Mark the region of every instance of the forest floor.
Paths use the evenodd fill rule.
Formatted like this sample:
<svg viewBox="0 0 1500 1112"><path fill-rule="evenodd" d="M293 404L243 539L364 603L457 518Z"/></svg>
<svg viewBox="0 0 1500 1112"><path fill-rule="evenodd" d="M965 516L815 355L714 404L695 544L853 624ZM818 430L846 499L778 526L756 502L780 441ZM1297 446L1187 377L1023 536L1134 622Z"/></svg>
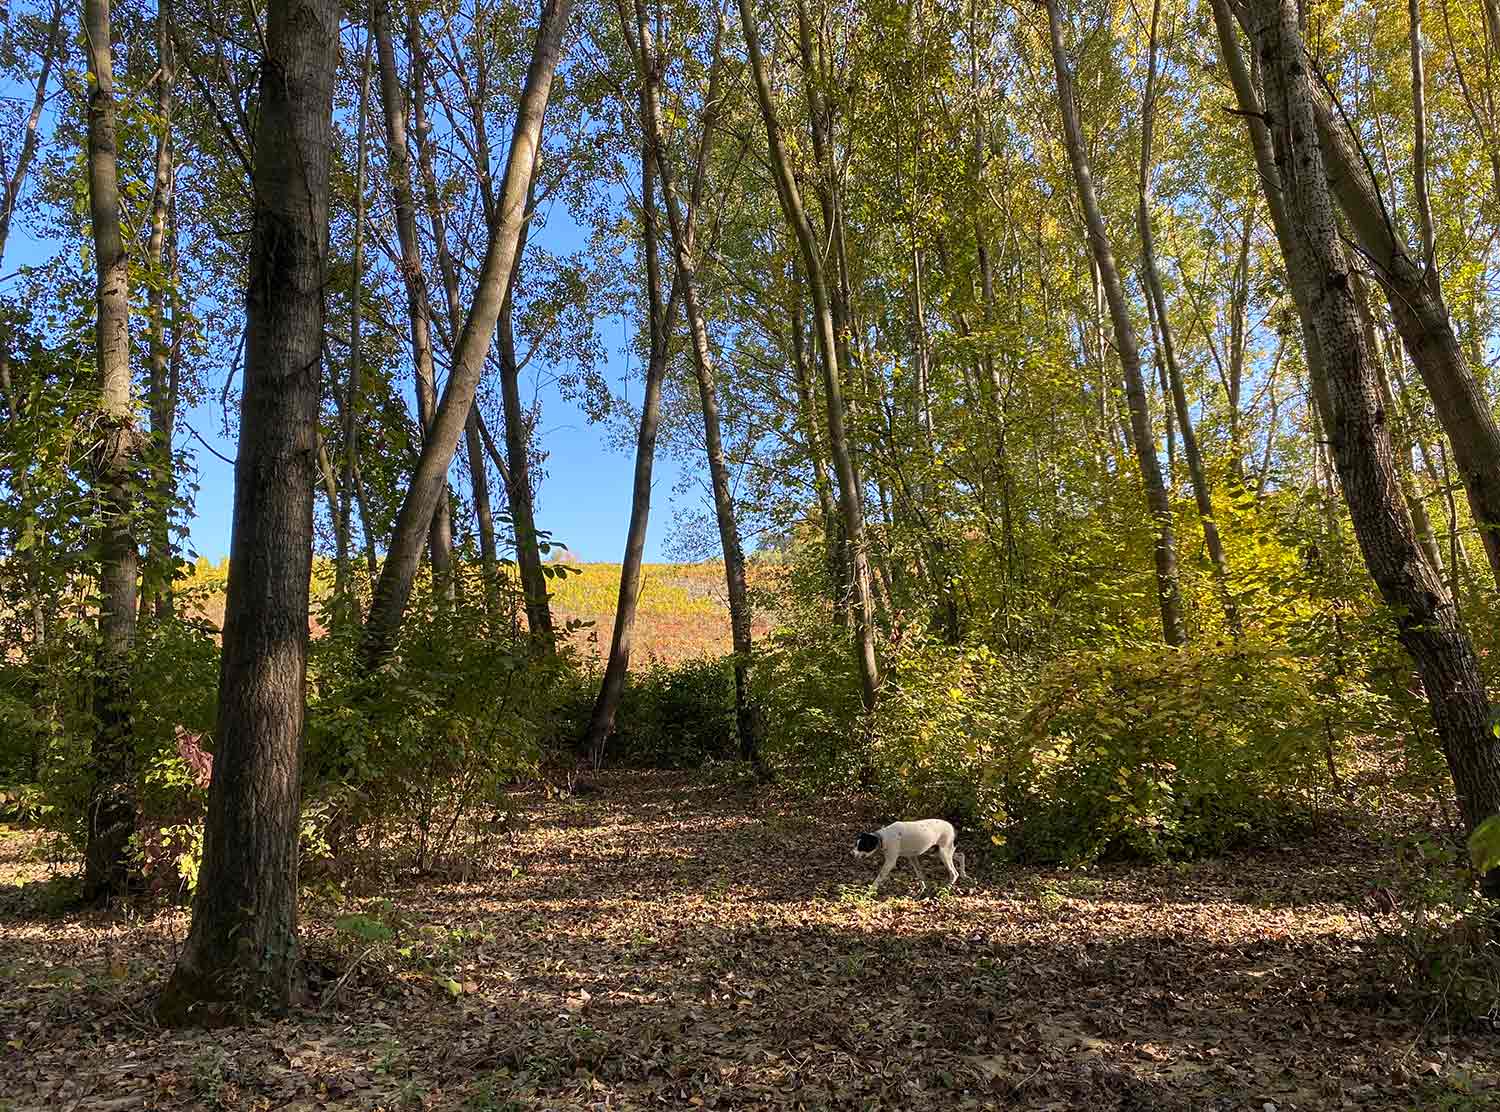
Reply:
<svg viewBox="0 0 1500 1112"><path fill-rule="evenodd" d="M499 868L469 879L389 879L376 896L338 899L310 884L302 923L321 999L285 1018L220 1032L158 1030L149 1009L188 925L182 909L56 910L57 879L35 860L36 835L11 830L0 843L0 1109L620 1109L673 1108L1094 1109L1479 1109L1500 1107L1500 1040L1493 1029L1453 1031L1390 996L1391 958L1372 946L1358 908L1374 882L1375 849L1345 824L1299 845L1192 865L1049 872L983 865L958 894L920 900L903 865L877 900L864 893L875 865L849 857L851 837L877 817L860 803L815 802L684 774L602 775L593 795L552 800L535 790L513 795L515 833ZM396 929L390 942L353 937L376 918Z"/></svg>

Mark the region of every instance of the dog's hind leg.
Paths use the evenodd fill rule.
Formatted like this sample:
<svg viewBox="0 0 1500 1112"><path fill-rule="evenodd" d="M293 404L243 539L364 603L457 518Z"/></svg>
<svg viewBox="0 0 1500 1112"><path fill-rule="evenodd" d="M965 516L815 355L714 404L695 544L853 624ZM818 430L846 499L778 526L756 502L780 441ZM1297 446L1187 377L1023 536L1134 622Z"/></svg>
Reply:
<svg viewBox="0 0 1500 1112"><path fill-rule="evenodd" d="M939 854L949 874L949 886L956 885L961 875L960 870L955 864L955 857L961 858L961 854L957 854L951 845L940 845L938 848Z"/></svg>

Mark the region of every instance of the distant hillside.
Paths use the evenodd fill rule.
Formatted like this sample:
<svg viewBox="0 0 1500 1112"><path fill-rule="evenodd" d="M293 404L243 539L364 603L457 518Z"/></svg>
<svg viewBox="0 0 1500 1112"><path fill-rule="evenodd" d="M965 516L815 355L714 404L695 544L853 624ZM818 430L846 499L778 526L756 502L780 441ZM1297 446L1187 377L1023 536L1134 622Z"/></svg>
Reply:
<svg viewBox="0 0 1500 1112"><path fill-rule="evenodd" d="M729 653L731 642L722 563L715 561L696 564L645 564L632 663L640 667L654 658L670 663L706 654ZM560 561L578 572L550 580L554 619L560 628L569 620L593 624L572 634L580 652L602 658L609 648L617 599L620 568L618 563L578 563ZM222 623L224 608L223 586L228 574L228 559L216 564L200 559L184 585L208 589L199 612L216 625ZM333 569L320 559L314 573L314 596L319 597L331 587ZM768 632L772 624L766 615L757 615L754 632L758 638ZM323 631L314 617L314 637Z"/></svg>

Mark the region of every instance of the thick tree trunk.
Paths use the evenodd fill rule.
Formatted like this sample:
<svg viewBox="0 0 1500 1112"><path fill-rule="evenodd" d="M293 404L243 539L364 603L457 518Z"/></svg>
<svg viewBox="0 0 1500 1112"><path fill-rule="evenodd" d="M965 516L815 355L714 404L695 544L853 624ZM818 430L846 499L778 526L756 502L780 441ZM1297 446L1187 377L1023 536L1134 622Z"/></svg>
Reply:
<svg viewBox="0 0 1500 1112"><path fill-rule="evenodd" d="M634 0L635 25L633 35L625 0L619 1L622 30L633 46L641 85L641 98L648 156L654 159L660 177L683 302L690 333L716 517L726 573L726 586L734 654L737 729L741 758L759 764L763 728L751 694L750 670L753 659L752 622L745 560L722 440L715 365L699 293L693 214L703 189L719 104L721 23L717 27L689 210L685 216L675 188L673 162L664 148L660 88L662 69L642 0Z"/></svg>
<svg viewBox="0 0 1500 1112"><path fill-rule="evenodd" d="M406 100L396 61L387 6L391 0L371 0L370 21L376 44L382 104L385 118L389 172L401 259L400 270L406 292L419 421L424 441L431 435L437 399L429 307L417 230L406 124ZM437 591L451 597L453 534L445 478L444 488L427 526L429 554Z"/></svg>
<svg viewBox="0 0 1500 1112"><path fill-rule="evenodd" d="M164 267L169 217L172 210L175 169L172 133L175 72L172 0L159 0L157 15L158 76L156 109L161 132L157 140L146 264L152 276L148 297L150 357L148 386L154 501L149 516L151 524L142 588L142 610L164 618L171 614L174 571L169 532L172 503L176 495L172 460L175 408L170 371L171 349L167 328L167 304L171 278Z"/></svg>
<svg viewBox="0 0 1500 1112"><path fill-rule="evenodd" d="M267 15L267 49L262 63L254 170L254 219L247 304L247 343L214 760L203 852L190 933L156 1010L164 1024L211 1022L226 1017L226 1006L284 1006L293 999L298 980L297 879L301 752L304 719L315 461L324 323L331 119L340 16L337 0L271 0Z"/></svg>
<svg viewBox="0 0 1500 1112"><path fill-rule="evenodd" d="M1088 237L1108 305L1123 374L1130 421L1131 438L1145 489L1147 504L1156 525L1155 561L1159 603L1164 639L1170 645L1182 645L1186 641L1177 571L1172 512L1156 453L1136 336L1096 194L1077 111L1057 0L1047 0L1051 45L1066 144L1086 222Z"/></svg>
<svg viewBox="0 0 1500 1112"><path fill-rule="evenodd" d="M95 708L98 725L93 748L94 779L89 802L84 882L86 898L103 899L123 891L129 877L128 842L135 829L130 674L136 621L138 552L132 529L133 488L141 447L130 390L128 263L122 236L117 166L117 145L109 0L86 0L85 15L89 73L87 156L96 271L96 359L99 377L99 400L94 480L100 503L100 603Z"/></svg>
<svg viewBox="0 0 1500 1112"><path fill-rule="evenodd" d="M1256 166L1278 243L1287 262L1288 280L1299 313L1310 386L1323 426L1329 425L1322 356L1310 311L1312 293L1306 270L1300 263L1300 245L1292 233L1269 129L1265 121L1256 80L1241 49L1237 21L1229 6L1229 0L1210 0L1224 64L1236 96L1240 115L1247 124Z"/></svg>
<svg viewBox="0 0 1500 1112"><path fill-rule="evenodd" d="M666 370L680 284L674 280L668 300L663 307L654 160L649 132L643 142L641 160L642 193L641 208L642 252L647 272L647 320L650 346L634 468L633 496L609 655L600 687L582 743L595 769L600 768L626 683L641 585L641 570L649 518L655 445L659 427L661 386ZM642 116L647 116L642 92Z"/></svg>
<svg viewBox="0 0 1500 1112"><path fill-rule="evenodd" d="M821 244L809 220L782 136L750 0L738 0L751 68L767 140L770 161L784 217L797 237L812 299L816 341L823 366L830 449L838 482L840 508L850 560L852 604L856 650L864 706L868 711L875 706L881 677L876 652L870 564L864 528L863 493L857 480L845 428L845 408L841 382L844 366L839 356L843 343L833 321Z"/></svg>
<svg viewBox="0 0 1500 1112"><path fill-rule="evenodd" d="M1449 593L1423 555L1400 490L1372 355L1366 348L1355 293L1340 240L1327 171L1318 141L1315 93L1293 0L1257 0L1252 15L1255 49L1262 60L1268 113L1290 222L1313 295L1310 308L1324 358L1331 420L1329 431L1345 497L1364 559L1396 622L1401 642L1415 660L1454 781L1464 822L1470 830L1500 810L1500 743L1491 732L1489 703L1475 653L1458 620ZM1487 894L1500 897L1500 869L1483 878Z"/></svg>
<svg viewBox="0 0 1500 1112"><path fill-rule="evenodd" d="M368 666L382 664L394 646L416 574L423 539L439 501L445 496L447 472L477 390L511 273L526 216L526 202L534 165L539 153L542 122L571 7L571 0L543 0L536 44L521 93L501 194L470 310L455 346L452 368L397 519L366 626L363 653Z"/></svg>
<svg viewBox="0 0 1500 1112"><path fill-rule="evenodd" d="M1141 155L1139 221L1147 296L1155 307L1161 351L1169 386L1170 404L1176 411L1183 451L1227 626L1233 636L1238 637L1242 631L1241 620L1231 591L1229 566L1214 514L1212 495L1198 444L1181 370L1178 364L1166 297L1157 266L1151 216L1152 139L1154 122L1160 0L1156 0L1152 12L1148 67L1142 111L1142 151Z"/></svg>
<svg viewBox="0 0 1500 1112"><path fill-rule="evenodd" d="M1378 267L1397 329L1432 399L1436 416L1449 438L1477 528L1481 533L1493 575L1500 581L1500 426L1461 346L1444 299L1439 271L1411 254L1394 232L1391 215L1380 199L1365 164L1325 96L1315 89L1312 106L1330 184L1363 252Z"/></svg>

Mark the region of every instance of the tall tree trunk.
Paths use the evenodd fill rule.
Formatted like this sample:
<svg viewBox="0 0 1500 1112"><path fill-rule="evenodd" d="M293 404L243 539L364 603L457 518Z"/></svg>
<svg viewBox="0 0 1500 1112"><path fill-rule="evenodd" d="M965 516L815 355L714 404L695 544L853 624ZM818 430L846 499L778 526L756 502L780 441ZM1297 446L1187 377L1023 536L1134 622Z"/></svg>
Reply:
<svg viewBox="0 0 1500 1112"><path fill-rule="evenodd" d="M1157 530L1155 552L1159 604L1164 638L1169 645L1183 645L1186 640L1179 589L1171 508L1155 449L1155 439L1151 429L1147 396L1142 377L1139 350L1129 310L1102 217L1085 149L1074 95L1057 0L1046 0L1053 58L1066 143L1088 231L1089 241L1108 303L1125 384L1132 439L1148 503Z"/></svg>
<svg viewBox="0 0 1500 1112"><path fill-rule="evenodd" d="M838 482L840 507L850 559L856 658L861 680L863 704L867 710L874 708L881 679L875 648L871 574L865 535L862 499L845 430L845 409L841 381L844 366L839 357L842 342L836 331L829 303L829 289L820 243L809 220L782 136L750 0L738 0L750 63L767 139L769 156L783 213L798 241L812 299L816 341L823 366L830 449Z"/></svg>
<svg viewBox="0 0 1500 1112"><path fill-rule="evenodd" d="M530 444L526 418L520 395L520 366L515 345L513 315L514 293L524 261L524 252L530 221L522 229L515 264L500 313L498 342L506 456L508 464L507 494L516 541L517 562L530 636L545 654L555 651L556 641L535 516L534 489L529 457Z"/></svg>
<svg viewBox="0 0 1500 1112"><path fill-rule="evenodd" d="M600 688L582 742L594 768L600 768L626 683L641 584L641 570L649 518L655 446L660 420L660 392L667 365L681 282L674 280L667 301L663 306L654 159L649 129L643 138L641 160L641 250L646 266L649 353L634 467L633 495L610 650ZM645 91L641 93L642 118L647 118Z"/></svg>
<svg viewBox="0 0 1500 1112"><path fill-rule="evenodd" d="M21 145L10 174L3 184L3 191L0 195L0 259L4 256L13 216L26 181L39 143L41 117L48 99L48 89L51 72L62 49L64 33L63 20L65 8L60 0L55 0L31 108L24 124Z"/></svg>
<svg viewBox="0 0 1500 1112"><path fill-rule="evenodd" d="M411 68L411 100L419 169L444 292L447 316L445 338L450 358L462 325L457 268L447 243L447 232L434 161L432 132L426 109L427 88L426 59L422 46L419 14L414 2L407 5L406 37ZM464 434L479 541L486 612L494 616L499 610L499 571L498 550L490 489L477 408L471 407ZM524 248L518 248L518 259Z"/></svg>
<svg viewBox="0 0 1500 1112"><path fill-rule="evenodd" d="M795 390L798 401L798 417L803 426L824 533L826 563L835 621L842 627L849 624L849 564L847 550L827 471L817 417L814 385L805 348L800 272L795 260L791 264L790 301L788 308Z"/></svg>
<svg viewBox="0 0 1500 1112"><path fill-rule="evenodd" d="M1396 327L1432 399L1437 418L1448 435L1477 528L1481 533L1493 575L1500 582L1500 432L1489 401L1461 347L1445 302L1438 268L1412 256L1394 230L1393 217L1378 194L1366 165L1324 94L1314 89L1313 106L1324 161L1332 188L1363 252L1378 269ZM1430 224L1430 216L1419 215L1419 224Z"/></svg>
<svg viewBox="0 0 1500 1112"><path fill-rule="evenodd" d="M1157 266L1151 216L1152 140L1154 124L1160 0L1155 0L1152 11L1148 67L1142 110L1142 151L1141 155L1139 221L1147 294L1155 306L1162 355L1170 389L1170 402L1176 412L1186 462L1227 626L1236 638L1242 631L1241 619L1231 592L1229 566L1214 514L1212 495L1199 449L1181 370L1178 364L1166 297Z"/></svg>
<svg viewBox="0 0 1500 1112"><path fill-rule="evenodd" d="M618 0L623 34L632 44L640 80L647 157L653 158L659 174L684 308L688 323L704 426L706 450L726 576L726 587L735 660L736 719L741 758L759 764L763 728L751 693L750 670L753 659L752 620L744 556L722 439L714 359L699 294L694 225L690 222L702 195L720 102L719 95L722 19L717 24L688 215L684 215L675 187L672 161L664 147L660 87L665 61L659 57L642 0L634 0L635 27L633 35L626 0Z"/></svg>
<svg viewBox="0 0 1500 1112"><path fill-rule="evenodd" d="M100 601L95 710L98 725L93 748L94 780L89 801L84 886L87 898L104 899L123 890L129 877L127 846L136 824L133 778L130 672L136 621L138 551L132 528L134 509L132 490L141 447L132 398L129 341L128 262L122 237L117 165L117 143L109 0L85 0L85 20L90 78L87 145L90 204L96 264L96 358L100 389L94 481L100 504Z"/></svg>
<svg viewBox="0 0 1500 1112"><path fill-rule="evenodd" d="M543 0L536 43L520 96L506 170L495 218L489 229L488 244L468 316L455 345L451 371L396 522L366 625L362 652L368 666L379 666L393 649L419 564L422 539L440 499L445 496L447 472L468 416L485 363L527 215L527 194L540 146L542 122L571 7L571 0Z"/></svg>
<svg viewBox="0 0 1500 1112"><path fill-rule="evenodd" d="M175 577L170 542L171 507L176 494L172 459L175 410L170 371L171 348L167 326L167 307L171 275L164 265L169 216L172 211L175 170L172 130L174 105L175 59L172 22L174 17L172 0L159 0L156 27L159 70L157 77L157 115L161 132L157 140L146 260L151 277L148 294L150 339L149 402L154 501L149 516L151 525L142 590L142 609L162 618L171 614L171 584Z"/></svg>
<svg viewBox="0 0 1500 1112"><path fill-rule="evenodd" d="M1329 180L1318 141L1314 88L1293 0L1257 0L1252 13L1255 50L1263 62L1267 105L1290 223L1314 294L1310 307L1324 357L1332 421L1329 430L1344 493L1364 559L1396 622L1401 642L1415 661L1453 778L1464 822L1470 830L1500 810L1500 743L1491 731L1489 702L1475 653L1458 620L1449 593L1423 555L1398 482L1371 353L1367 350L1348 267L1340 242ZM1483 878L1486 894L1500 897L1500 869Z"/></svg>
<svg viewBox="0 0 1500 1112"><path fill-rule="evenodd" d="M358 407L362 383L364 250L366 215L366 189L368 158L367 136L370 80L372 72L374 45L373 36L367 33L361 72L356 130L355 219L351 284L349 365L342 416L343 450L336 529L336 589L349 618L357 621L357 605L352 589L352 517L356 494L355 476L358 458ZM361 506L362 530L368 535L367 517ZM373 553L372 539L366 535L366 546ZM370 560L370 573L373 579L376 566Z"/></svg>
<svg viewBox="0 0 1500 1112"><path fill-rule="evenodd" d="M429 306L417 230L406 124L405 94L397 69L387 0L371 0L370 25L375 38L387 140L388 165L401 258L400 269L406 291L419 420L424 442L431 435L437 400ZM437 591L451 597L453 536L445 478L444 490L434 506L433 516L428 525L428 548Z"/></svg>
<svg viewBox="0 0 1500 1112"><path fill-rule="evenodd" d="M301 754L305 709L315 458L325 311L329 168L340 12L337 0L270 0L254 150L254 218L247 303L247 340L215 749L203 850L191 929L156 1011L160 1021L173 1025L224 1018L227 1006L287 1005L298 983L297 890Z"/></svg>

